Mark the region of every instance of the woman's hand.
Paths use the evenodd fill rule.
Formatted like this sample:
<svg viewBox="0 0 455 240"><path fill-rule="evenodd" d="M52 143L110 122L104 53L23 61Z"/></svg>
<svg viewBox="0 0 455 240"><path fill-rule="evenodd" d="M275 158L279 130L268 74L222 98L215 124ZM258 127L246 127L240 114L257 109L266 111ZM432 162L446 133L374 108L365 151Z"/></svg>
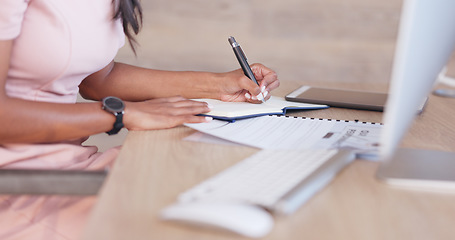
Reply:
<svg viewBox="0 0 455 240"><path fill-rule="evenodd" d="M125 127L130 130L149 130L171 128L186 123L199 123L211 121L211 118L200 116L196 116L194 115L205 113L210 111L210 109L206 103L189 100L182 97L176 96L178 97L161 98L140 102L126 102L124 121Z"/></svg>
<svg viewBox="0 0 455 240"><path fill-rule="evenodd" d="M250 102L257 103L261 102L261 95L263 95L266 100L270 98L270 92L278 87L280 83L275 72L261 64L251 64L251 68L259 84L259 86L247 77L246 77L241 69L226 73L224 73L224 77L228 79L223 81L221 89L221 94L220 99L223 101L230 101L239 102L246 101Z"/></svg>

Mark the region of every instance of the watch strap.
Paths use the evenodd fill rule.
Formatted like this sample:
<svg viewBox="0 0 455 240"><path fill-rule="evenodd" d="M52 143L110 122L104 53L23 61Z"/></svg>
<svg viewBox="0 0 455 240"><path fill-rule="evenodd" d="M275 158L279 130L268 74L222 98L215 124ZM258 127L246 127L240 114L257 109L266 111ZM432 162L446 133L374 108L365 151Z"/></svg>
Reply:
<svg viewBox="0 0 455 240"><path fill-rule="evenodd" d="M113 127L110 131L106 132L108 135L112 135L116 134L124 127L123 120L123 112L118 112L120 113L115 114L116 120L113 125Z"/></svg>

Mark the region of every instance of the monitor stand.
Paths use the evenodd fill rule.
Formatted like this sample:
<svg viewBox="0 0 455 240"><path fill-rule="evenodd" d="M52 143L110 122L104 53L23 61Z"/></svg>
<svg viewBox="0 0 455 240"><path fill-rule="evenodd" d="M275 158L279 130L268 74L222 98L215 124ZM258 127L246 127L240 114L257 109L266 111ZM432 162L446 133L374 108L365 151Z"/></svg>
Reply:
<svg viewBox="0 0 455 240"><path fill-rule="evenodd" d="M455 98L455 89L441 88L439 88L433 91L434 96L435 95L445 97L451 98Z"/></svg>
<svg viewBox="0 0 455 240"><path fill-rule="evenodd" d="M398 149L392 160L381 162L381 163L376 174L379 179L394 186L411 188L434 191L447 190L455 190L455 153L451 152L417 149Z"/></svg>
<svg viewBox="0 0 455 240"><path fill-rule="evenodd" d="M447 73L447 66L443 68L443 69L439 74L437 80L438 82L451 87L455 87L455 79L451 77L447 76L446 71ZM434 96L435 95L444 97L455 98L455 89L445 88L439 88L433 91Z"/></svg>

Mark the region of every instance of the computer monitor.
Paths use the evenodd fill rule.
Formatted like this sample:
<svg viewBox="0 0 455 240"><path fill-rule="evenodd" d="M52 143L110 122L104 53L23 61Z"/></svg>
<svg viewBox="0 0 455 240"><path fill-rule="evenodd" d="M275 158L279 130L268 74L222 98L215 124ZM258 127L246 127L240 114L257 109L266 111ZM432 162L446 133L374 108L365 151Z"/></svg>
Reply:
<svg viewBox="0 0 455 240"><path fill-rule="evenodd" d="M416 110L432 89L439 73L447 63L453 51L455 44L455 0L405 0L403 5L390 86L389 97L385 110L383 119L384 127L381 138L380 156L383 162L382 167L397 168L397 165L390 164L397 155L397 149L403 137L411 125L416 114ZM384 179L385 170L380 168L378 175ZM412 166L424 169L424 163L417 163L423 166ZM410 158L415 158L415 154L411 154ZM417 161L410 163L416 165Z"/></svg>

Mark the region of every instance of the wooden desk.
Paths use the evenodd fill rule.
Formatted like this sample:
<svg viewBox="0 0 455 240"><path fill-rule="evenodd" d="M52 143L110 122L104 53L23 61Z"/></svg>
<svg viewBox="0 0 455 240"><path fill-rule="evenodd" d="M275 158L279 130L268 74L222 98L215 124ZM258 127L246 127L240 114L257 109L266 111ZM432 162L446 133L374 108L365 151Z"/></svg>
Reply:
<svg viewBox="0 0 455 240"><path fill-rule="evenodd" d="M219 145L181 141L183 137L193 134L194 130L184 127L178 127L173 129L143 132L130 132L118 159L100 195L85 232L84 239L100 240L105 239L244 239L238 235L198 229L159 220L158 214L161 209L175 201L178 194L259 150L247 147ZM276 217L275 229L264 239L452 239L455 235L455 194L444 194L395 189L375 179L375 173L378 163L358 160L345 169L325 188L294 214L286 217ZM455 151L455 99L450 99L431 96L427 107L422 115L418 116L415 124L403 142L402 146ZM302 116L381 122L382 113L331 108L324 110L301 112L297 115ZM286 82L273 95L283 96L300 85L293 82ZM335 86L385 91L385 86L373 89L357 85L331 84Z"/></svg>

